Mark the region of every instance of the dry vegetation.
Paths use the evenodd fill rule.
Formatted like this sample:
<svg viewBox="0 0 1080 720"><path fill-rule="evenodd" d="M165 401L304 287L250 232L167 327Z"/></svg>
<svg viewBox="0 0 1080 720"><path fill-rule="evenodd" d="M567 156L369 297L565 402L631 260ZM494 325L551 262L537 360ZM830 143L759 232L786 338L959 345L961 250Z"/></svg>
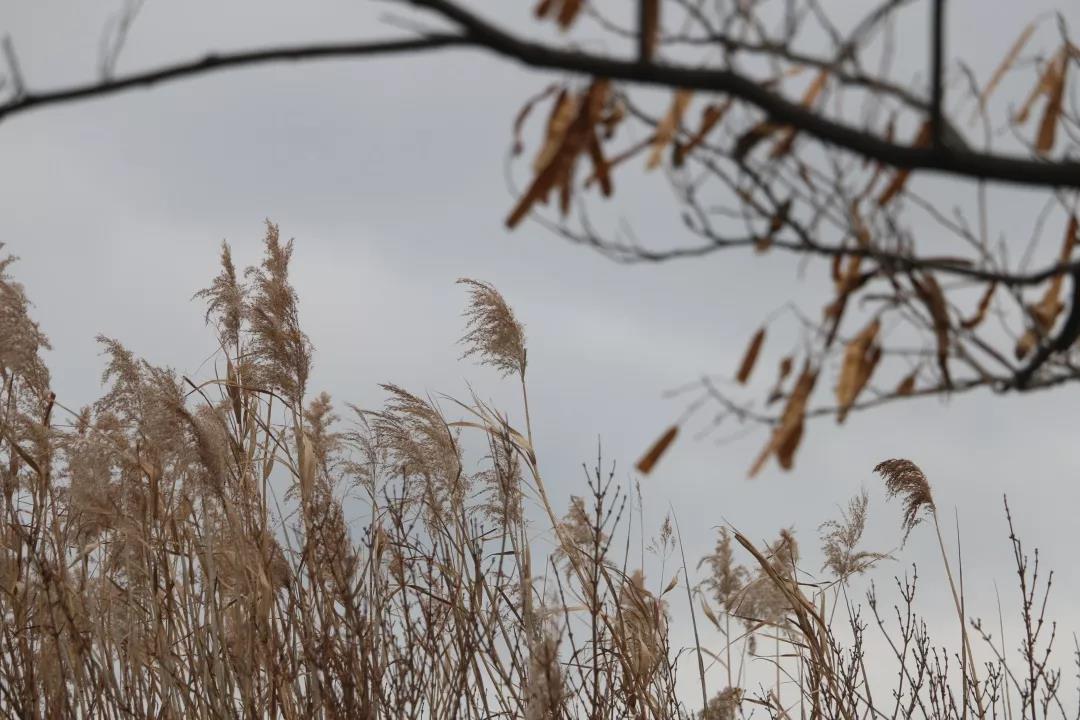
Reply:
<svg viewBox="0 0 1080 720"><path fill-rule="evenodd" d="M760 547L732 528L724 528L691 579L676 527L666 520L652 546L659 555L680 558L675 572L648 579L632 557L629 524L634 498L597 465L565 514L546 490L529 429L511 427L509 416L478 401L446 402L462 420L449 419L435 402L389 384L382 412L354 410L353 422L340 423L327 395L308 396L312 348L301 327L288 269L292 249L269 224L262 264L239 274L225 246L219 274L199 296L220 342L216 377L190 379L138 359L116 340L101 339L108 359L102 399L79 411L67 409L53 394L41 355L48 341L29 316L25 290L9 276L11 259L0 261L0 479L0 712L9 717L562 718L974 718L1076 717L1048 657L1055 630L1042 615L1049 586L1013 536L1022 601L1020 653L978 623L966 624L963 591L954 581L947 547L938 536L960 628L947 650L934 643L914 610L915 576L899 580L896 610L871 591L863 610L848 598L849 582L885 557L859 548L869 498L857 495L839 519L820 526L825 566L815 581L806 572L792 531ZM469 294L465 350L522 386L521 417L528 418L525 331L499 293L485 282L465 281ZM913 463L896 460L878 466L889 494L902 499L904 534L926 517L939 526L929 481ZM886 639L881 657L866 658L864 630ZM674 625L693 626L694 646L674 647ZM364 502L364 527L350 525L343 506ZM659 459L673 434L640 463L646 474ZM482 459L470 460L465 441L486 444Z"/></svg>

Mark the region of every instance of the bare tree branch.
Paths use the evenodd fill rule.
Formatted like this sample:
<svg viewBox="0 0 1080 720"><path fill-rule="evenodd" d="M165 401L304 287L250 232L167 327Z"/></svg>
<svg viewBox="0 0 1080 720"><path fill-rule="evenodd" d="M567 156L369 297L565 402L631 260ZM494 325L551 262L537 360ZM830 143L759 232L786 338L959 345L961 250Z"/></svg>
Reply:
<svg viewBox="0 0 1080 720"><path fill-rule="evenodd" d="M380 41L364 41L341 43L273 47L241 52L208 55L198 60L173 64L121 77L49 91L34 92L18 86L21 90L9 101L0 105L0 120L34 109L81 100L103 97L134 88L148 86L240 67L279 62L321 59L366 57L393 54L400 54L465 45L470 42L460 35L442 34L422 37Z"/></svg>
<svg viewBox="0 0 1080 720"><path fill-rule="evenodd" d="M938 171L957 176L1037 186L1080 188L1080 163L1069 161L1052 162L971 151L942 144L937 147L910 147L886 140L843 123L832 120L787 99L765 87L759 80L728 70L690 67L622 60L575 50L562 50L515 37L449 0L407 0L414 5L434 11L460 26L472 43L533 67L571 71L609 79L643 84L729 94L760 108L773 122L789 125L822 141L894 167Z"/></svg>
<svg viewBox="0 0 1080 720"><path fill-rule="evenodd" d="M405 0L415 6L435 12L457 25L464 32L398 40L283 47L207 56L200 60L172 65L102 82L37 93L28 91L0 106L0 119L38 107L108 95L124 90L235 67L287 60L376 56L452 47L481 47L533 67L567 71L635 83L725 93L758 107L774 122L785 124L827 143L898 168L935 171L957 176L1035 186L1080 188L1080 163L1069 161L1047 161L972 151L945 143L927 147L909 147L825 117L770 90L758 80L730 70L682 66L618 59L576 50L565 50L523 40L497 27L459 5L447 0Z"/></svg>

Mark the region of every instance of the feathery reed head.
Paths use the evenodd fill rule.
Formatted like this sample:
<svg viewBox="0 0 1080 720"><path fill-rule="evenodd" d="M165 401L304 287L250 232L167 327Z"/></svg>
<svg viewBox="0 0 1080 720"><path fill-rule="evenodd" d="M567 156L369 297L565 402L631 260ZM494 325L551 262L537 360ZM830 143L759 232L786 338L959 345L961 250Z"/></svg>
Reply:
<svg viewBox="0 0 1080 720"><path fill-rule="evenodd" d="M698 565L708 564L711 575L703 582L712 592L717 603L728 612L732 611L738 600L738 595L745 585L749 572L744 566L735 563L732 548L732 536L726 527L720 526L718 536L713 552L702 558Z"/></svg>
<svg viewBox="0 0 1080 720"><path fill-rule="evenodd" d="M709 699L708 704L700 715L700 720L734 720L740 708L742 700L742 690L739 688L727 687Z"/></svg>
<svg viewBox="0 0 1080 720"><path fill-rule="evenodd" d="M911 531L923 519L919 516L923 509L935 513L936 509L927 477L912 461L905 459L889 459L878 464L873 470L884 478L889 497L902 496L904 503L903 527L905 531L904 538L905 543Z"/></svg>
<svg viewBox="0 0 1080 720"><path fill-rule="evenodd" d="M383 412L374 415L373 427L379 445L386 450L389 460L398 468L410 491L416 488L425 498L425 507L434 512L460 510L470 488L470 478L463 470L461 451L457 436L439 410L432 402L424 400L395 385L385 383L382 388L390 394Z"/></svg>
<svg viewBox="0 0 1080 720"><path fill-rule="evenodd" d="M868 500L868 493L864 489L849 501L847 509L841 511L841 518L837 520L828 520L819 526L822 542L822 552L826 559L822 569L829 569L839 578L843 579L855 574L860 574L864 572L877 561L888 556L881 553L861 551L855 549L861 539L866 523Z"/></svg>
<svg viewBox="0 0 1080 720"><path fill-rule="evenodd" d="M457 283L469 286L470 302L464 314L468 320L466 333L459 341L467 347L463 357L478 355L481 363L494 367L506 375L515 374L524 375L526 364L526 350L523 326L517 321L512 310L498 291L488 283L462 277Z"/></svg>
<svg viewBox="0 0 1080 720"><path fill-rule="evenodd" d="M221 270L209 287L197 292L194 297L207 301L205 320L208 324L213 318L218 322L221 343L227 347L233 347L238 343L245 307L245 287L239 282L228 243L223 241L220 258Z"/></svg>
<svg viewBox="0 0 1080 720"><path fill-rule="evenodd" d="M288 279L288 268L293 250L292 240L281 244L278 227L267 220L264 260L259 268L249 268L246 272L251 281L252 294L246 312L252 336L252 352L257 361L256 379L267 388L276 390L298 407L301 403L311 369L312 357L312 345L300 328L297 294Z"/></svg>
<svg viewBox="0 0 1080 720"><path fill-rule="evenodd" d="M49 383L49 373L39 354L41 350L51 349L48 340L37 324L29 317L30 302L22 285L7 276L7 268L17 260L14 256L0 257L0 339L0 368L7 374L18 374L34 391L35 401L45 397Z"/></svg>

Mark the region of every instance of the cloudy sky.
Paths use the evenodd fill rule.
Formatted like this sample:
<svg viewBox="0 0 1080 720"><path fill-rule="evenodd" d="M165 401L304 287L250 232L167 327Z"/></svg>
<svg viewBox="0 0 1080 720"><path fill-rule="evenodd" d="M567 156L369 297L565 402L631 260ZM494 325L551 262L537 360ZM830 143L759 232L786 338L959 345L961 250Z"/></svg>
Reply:
<svg viewBox="0 0 1080 720"><path fill-rule="evenodd" d="M560 503L583 489L582 462L593 463L599 438L606 458L625 470L682 411L683 401L663 398L664 392L708 373L732 374L747 340L767 313L792 298L812 297L791 261L734 254L649 267L617 265L528 223L510 235L501 224L510 203L504 172L511 121L522 100L551 79L476 51L447 51L423 57L264 66L28 113L0 122L0 242L21 259L12 271L26 286L54 349L48 356L60 400L73 407L95 399L102 365L94 335L114 336L152 362L196 374L215 344L191 295L215 275L218 244L227 238L240 265L258 262L265 217L297 240L293 272L306 328L317 349L313 387L328 389L337 401L378 407L381 381L415 390L466 396L468 384L517 413L516 395L489 370L458 360L464 292L453 282L462 275L491 281L506 295L528 330L532 413L541 463ZM972 614L994 615L994 579L1011 605L1011 568L1000 498L1008 492L1022 537L1059 571L1052 608L1071 630L1078 625L1068 611L1080 593L1073 552L1080 457L1075 450L1077 387L1026 397L994 397L986 393L910 402L852 417L842 429L827 419L811 424L792 474L770 467L752 482L745 473L766 436L760 432L724 446L684 437L643 484L647 523L655 530L670 506L682 525L688 558L700 558L725 520L761 540L792 524L811 546L817 525L863 485L873 492L870 542L888 548L898 540L899 509L884 505L871 468L884 457L909 456L926 469L946 518L959 517ZM180 2L149 0L117 65L120 73L211 51L306 40L385 36L395 31L379 18L398 7L390 3ZM29 87L48 88L94 77L103 27L121 3L20 0L0 4L0 33L10 35ZM960 0L951 4L954 49L985 76L1025 23L1050 3L994 3ZM672 207L662 183L630 185L614 202L639 211L632 217L639 238L672 232ZM931 532L918 532L881 580L919 560L930 583L941 579ZM939 584L926 590L930 616L947 608L946 589ZM525 13L505 2L499 9L513 22Z"/></svg>

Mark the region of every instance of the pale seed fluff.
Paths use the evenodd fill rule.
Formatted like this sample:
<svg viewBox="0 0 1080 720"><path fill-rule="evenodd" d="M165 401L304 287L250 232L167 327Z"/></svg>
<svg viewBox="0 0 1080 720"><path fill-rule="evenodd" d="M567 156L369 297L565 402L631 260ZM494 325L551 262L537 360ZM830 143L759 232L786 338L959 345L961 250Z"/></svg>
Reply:
<svg viewBox="0 0 1080 720"><path fill-rule="evenodd" d="M526 692L525 720L555 720L561 716L561 710L565 696L564 679L558 657L558 637L555 631L549 628L540 639L533 643L530 653Z"/></svg>

